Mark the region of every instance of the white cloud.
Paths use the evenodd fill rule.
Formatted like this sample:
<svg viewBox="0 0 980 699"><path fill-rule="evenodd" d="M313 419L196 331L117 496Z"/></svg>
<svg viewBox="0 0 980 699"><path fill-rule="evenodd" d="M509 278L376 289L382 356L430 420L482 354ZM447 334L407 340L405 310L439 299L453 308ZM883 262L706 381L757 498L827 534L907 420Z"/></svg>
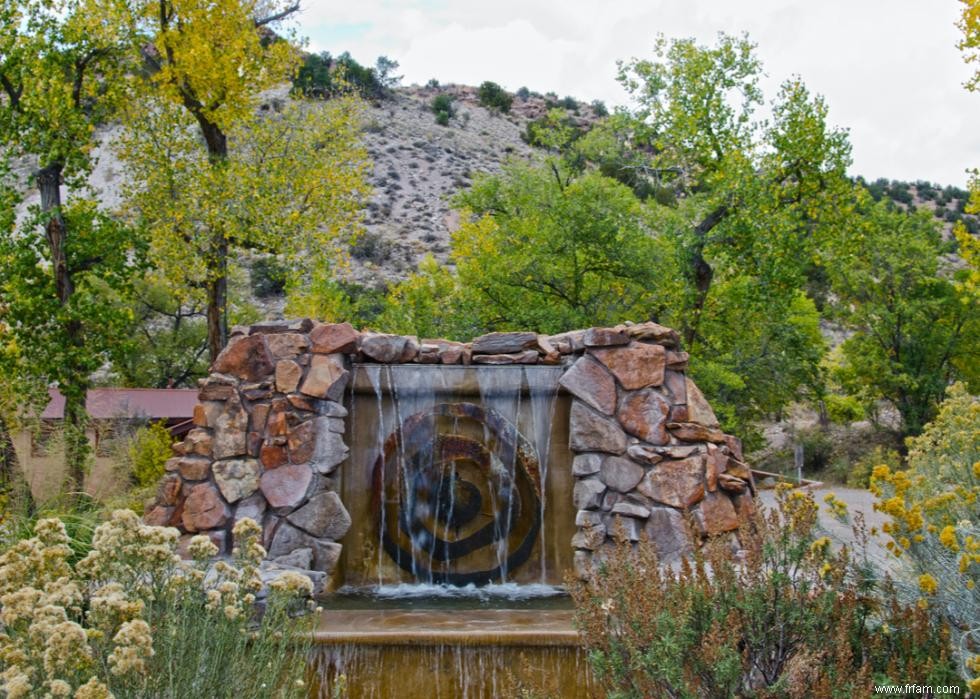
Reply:
<svg viewBox="0 0 980 699"><path fill-rule="evenodd" d="M932 180L962 186L966 167L980 166L980 131L974 127L980 108L980 96L967 93L962 86L969 73L956 48L958 3L915 0L704 0L629 0L544 2L540 0L503 0L493 3L440 0L412 3L383 0L337 3L308 0L302 16L302 32L310 36L312 48L338 53L346 49L364 63L384 54L399 61L407 83L424 83L430 78L473 85L491 79L512 90L524 85L537 90L621 104L626 97L615 81L615 60L649 55L655 35L691 36L710 43L718 32L748 32L757 45L768 75L763 87L771 98L782 79L798 73L813 91L825 95L833 123L850 129L855 161L852 172L866 176Z"/></svg>

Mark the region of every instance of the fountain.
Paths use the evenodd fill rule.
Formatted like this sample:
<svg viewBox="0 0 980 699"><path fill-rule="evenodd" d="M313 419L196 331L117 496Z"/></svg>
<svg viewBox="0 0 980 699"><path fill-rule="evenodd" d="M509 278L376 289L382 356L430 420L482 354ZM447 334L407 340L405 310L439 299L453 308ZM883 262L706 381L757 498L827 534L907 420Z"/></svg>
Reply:
<svg viewBox="0 0 980 699"><path fill-rule="evenodd" d="M294 567L312 578L324 606L313 663L320 682L314 692L326 697L342 675L351 697L490 697L514 692L520 682L566 697L591 696L591 682L562 585L567 575L587 576L609 547L616 528L631 540L650 539L663 560L682 556L707 536L728 536L736 546L738 520L752 512L754 485L737 440L724 433L697 387L683 375L687 361L675 332L654 323L590 329L546 337L531 333L490 333L467 344L357 331L347 324L319 324L307 319L239 329L202 383L194 428L176 449L147 522L180 527L186 536L204 532L224 551L231 551L233 521L246 516L261 522L271 571Z"/></svg>

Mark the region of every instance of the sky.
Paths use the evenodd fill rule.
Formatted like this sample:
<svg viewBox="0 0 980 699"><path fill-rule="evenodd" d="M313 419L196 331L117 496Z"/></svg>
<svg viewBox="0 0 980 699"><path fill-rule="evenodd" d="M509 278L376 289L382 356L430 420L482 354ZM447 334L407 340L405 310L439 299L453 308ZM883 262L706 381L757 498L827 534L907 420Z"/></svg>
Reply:
<svg viewBox="0 0 980 699"><path fill-rule="evenodd" d="M479 84L490 79L513 91L522 86L588 101L601 98L608 106L628 104L628 97L615 80L617 59L651 58L655 36L690 37L709 45L720 32L750 35L767 74L761 83L768 100L775 96L781 81L796 75L828 102L831 124L848 129L854 153L851 174L966 186L968 168L980 166L980 93L969 93L962 87L971 72L957 49L958 0L570 0L423 1L367 0L344 2L305 0L298 22L300 34L308 37L311 51L349 52L361 63L372 64L380 54L398 61L404 84L423 84L433 77L443 83Z"/></svg>

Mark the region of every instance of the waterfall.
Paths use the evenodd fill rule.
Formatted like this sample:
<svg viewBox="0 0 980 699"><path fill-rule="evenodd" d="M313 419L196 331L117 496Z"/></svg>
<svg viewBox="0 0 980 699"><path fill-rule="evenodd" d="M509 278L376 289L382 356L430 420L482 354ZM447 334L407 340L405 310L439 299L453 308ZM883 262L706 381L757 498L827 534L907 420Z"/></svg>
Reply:
<svg viewBox="0 0 980 699"><path fill-rule="evenodd" d="M350 465L344 472L344 492L356 524L348 538L371 552L373 562L358 561L348 552L344 569L355 585L369 577L379 586L410 581L423 584L480 585L492 582L557 583L563 572L548 548L558 530L562 536L571 525L571 476L554 476L555 444L562 444L559 459L569 472L566 432L554 422L562 367L518 366L358 365L354 369ZM558 514L550 512L549 498L558 497L556 487L561 491ZM557 518L570 522L564 529L552 522Z"/></svg>

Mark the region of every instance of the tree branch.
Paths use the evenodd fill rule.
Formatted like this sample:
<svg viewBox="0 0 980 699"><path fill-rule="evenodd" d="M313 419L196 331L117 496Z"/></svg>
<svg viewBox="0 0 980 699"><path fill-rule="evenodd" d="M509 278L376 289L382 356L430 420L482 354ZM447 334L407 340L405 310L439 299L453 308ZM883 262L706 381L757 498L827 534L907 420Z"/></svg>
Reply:
<svg viewBox="0 0 980 699"><path fill-rule="evenodd" d="M296 12L300 9L300 2L295 2L295 3L285 8L280 12L260 19L260 18L255 19L255 26L258 28L281 20Z"/></svg>

